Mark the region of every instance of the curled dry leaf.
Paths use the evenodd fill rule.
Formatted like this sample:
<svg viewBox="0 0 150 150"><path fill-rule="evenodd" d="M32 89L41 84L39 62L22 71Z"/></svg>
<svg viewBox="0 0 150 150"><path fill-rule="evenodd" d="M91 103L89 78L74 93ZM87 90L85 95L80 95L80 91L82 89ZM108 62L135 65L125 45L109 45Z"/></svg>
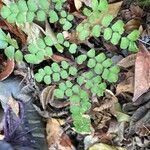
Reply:
<svg viewBox="0 0 150 150"><path fill-rule="evenodd" d="M79 10L82 6L82 1L80 0L74 0L74 3L77 10Z"/></svg>
<svg viewBox="0 0 150 150"><path fill-rule="evenodd" d="M44 110L45 110L48 103L53 107L56 108L61 108L65 107L69 105L69 102L67 101L63 101L65 102L55 99L54 100L53 92L55 88L55 85L51 85L53 86L47 86L42 92L40 96L40 101Z"/></svg>
<svg viewBox="0 0 150 150"><path fill-rule="evenodd" d="M126 23L124 28L126 29L124 30L128 33L136 29L139 29L141 25L141 23L142 23L140 19L132 19Z"/></svg>
<svg viewBox="0 0 150 150"><path fill-rule="evenodd" d="M0 54L0 81L4 80L5 79L13 72L15 65L14 60L9 60L11 59L4 60L2 56Z"/></svg>
<svg viewBox="0 0 150 150"><path fill-rule="evenodd" d="M126 92L133 93L134 91L134 73L131 71L127 72L125 75L125 79L117 85L116 90L116 95L118 95Z"/></svg>
<svg viewBox="0 0 150 150"><path fill-rule="evenodd" d="M66 61L70 61L68 59L62 56L55 54L53 54L51 59L55 62L59 63L60 62L65 60Z"/></svg>
<svg viewBox="0 0 150 150"><path fill-rule="evenodd" d="M135 65L136 55L137 54L132 54L124 58L120 61L116 64L121 67L126 68L126 69Z"/></svg>
<svg viewBox="0 0 150 150"><path fill-rule="evenodd" d="M139 49L140 47L140 51L137 54L137 56L135 66L135 75L134 90L134 94L133 101L135 101L143 94L149 89L150 85L150 54L147 50L145 46L142 44L140 44Z"/></svg>
<svg viewBox="0 0 150 150"><path fill-rule="evenodd" d="M63 131L61 127L62 124L64 124L64 121L59 119L55 119L51 118L53 119L49 119L46 126L47 138L48 145L50 150L75 150L74 146L72 144L70 139L67 135L63 133Z"/></svg>
<svg viewBox="0 0 150 150"><path fill-rule="evenodd" d="M137 5L131 4L130 6L130 10L132 14L132 18L137 17L141 18L143 15L143 10Z"/></svg>

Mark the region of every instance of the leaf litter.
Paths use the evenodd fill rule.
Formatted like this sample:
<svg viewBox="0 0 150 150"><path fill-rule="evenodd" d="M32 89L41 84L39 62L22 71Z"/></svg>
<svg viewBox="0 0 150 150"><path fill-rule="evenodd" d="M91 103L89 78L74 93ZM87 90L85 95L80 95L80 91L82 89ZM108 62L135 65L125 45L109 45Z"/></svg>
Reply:
<svg viewBox="0 0 150 150"><path fill-rule="evenodd" d="M66 52L61 54L57 52L55 47L51 48L55 50L51 57L44 57L44 61L37 65L30 65L25 63L21 64L6 58L2 52L0 52L0 83L8 80L10 76L16 77L17 75L22 80L19 85L24 87L17 94L9 93L11 96L5 104L9 106L6 112L4 109L4 114L1 116L5 118L5 123L1 120L2 127L0 136L1 140L16 146L31 146L26 149L33 148L37 143L40 145L45 145L45 150L104 150L148 150L150 143L150 117L150 93L149 89L150 85L150 54L148 41L150 41L149 35L149 25L146 25L147 20L146 19L149 10L135 2L128 3L126 0L121 1L113 0L114 1L109 0L108 10L103 12L96 21L92 23L93 27L97 22L101 23L103 18L108 14L112 15L114 19L119 18L123 19L126 23L124 27L126 32L129 33L135 29L139 30L141 36L138 44L139 52L135 53L128 52L126 49L122 50L116 45L106 41L102 36L94 38L90 35L84 42L79 39L79 35L74 28L70 30L62 32L65 40L79 45L77 56L81 53L85 54L88 48L95 48L96 52L101 51L114 60L121 69L117 83L108 86L104 95L97 98L94 93L91 97L91 109L88 110L84 116L90 116L91 122L91 133L87 134L79 134L73 126L73 119L69 110L71 103L67 97L61 100L57 99L54 95L54 91L58 84L45 85L42 83L37 83L34 78L34 75L30 72L35 72L41 67L45 65L49 65L53 62L59 63L63 61L66 61L73 65L75 60L74 54L70 55ZM9 23L6 19L0 20L0 27L13 36L22 48L21 51L27 53L27 44L34 42L43 35L52 37L53 41L57 41L57 31L61 31L61 24L56 23L52 24L47 21L43 22L26 23L22 25ZM87 17L82 14L83 7L91 8L93 0L75 0L73 1L67 1L63 7L66 11L70 12L74 15L73 24L75 25L87 23ZM9 86L7 89L0 90L0 97L1 103L5 103L1 100L6 100L6 94L9 90ZM24 120L23 110L27 110L30 115ZM80 75L83 71L87 71L83 64L78 68L80 71ZM3 2L7 5L11 2L7 0ZM71 81L75 78L72 77L67 79ZM37 150L41 150L41 147L36 146ZM0 6L1 8L4 4L0 2ZM31 125L25 124L26 120ZM55 5L49 5L53 9ZM27 101L27 105L23 103ZM89 95L89 90L86 91ZM35 132L37 128L39 131ZM4 143L0 144L2 147ZM104 2L106 0L100 0ZM36 144L36 138L38 139Z"/></svg>

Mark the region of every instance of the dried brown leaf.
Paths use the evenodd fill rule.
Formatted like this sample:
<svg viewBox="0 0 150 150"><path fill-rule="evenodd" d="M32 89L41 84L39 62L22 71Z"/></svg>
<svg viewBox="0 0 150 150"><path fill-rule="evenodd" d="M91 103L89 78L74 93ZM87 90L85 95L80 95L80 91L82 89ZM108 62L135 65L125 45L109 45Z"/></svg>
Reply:
<svg viewBox="0 0 150 150"><path fill-rule="evenodd" d="M150 54L147 50L145 46L142 44L140 44L139 49L140 47L140 51L137 54L137 56L135 66L135 77L134 90L134 94L133 101L135 101L143 94L149 89L150 85Z"/></svg>
<svg viewBox="0 0 150 150"><path fill-rule="evenodd" d="M126 69L135 65L136 55L137 54L132 54L124 58L120 61L119 61L117 65L121 67L126 68Z"/></svg>

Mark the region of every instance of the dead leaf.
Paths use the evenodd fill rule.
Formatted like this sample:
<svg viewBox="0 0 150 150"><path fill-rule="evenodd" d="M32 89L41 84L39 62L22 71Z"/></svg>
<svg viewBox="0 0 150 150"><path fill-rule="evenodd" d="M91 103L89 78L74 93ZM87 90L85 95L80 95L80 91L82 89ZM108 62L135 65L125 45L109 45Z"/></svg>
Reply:
<svg viewBox="0 0 150 150"><path fill-rule="evenodd" d="M64 124L64 121L59 119L55 119L51 118L53 119L49 119L46 126L47 138L48 145L50 150L75 150L75 149L71 142L69 137L65 134L64 134L62 129L61 126L62 125Z"/></svg>
<svg viewBox="0 0 150 150"><path fill-rule="evenodd" d="M125 74L125 79L117 85L116 90L116 95L120 95L119 94L127 92L132 93L134 92L134 73L131 71L129 71L129 72Z"/></svg>
<svg viewBox="0 0 150 150"><path fill-rule="evenodd" d="M135 77L134 90L134 94L133 101L135 101L143 94L149 89L150 85L150 54L147 50L145 46L142 44L139 45L140 50L137 54L137 56L135 66Z"/></svg>
<svg viewBox="0 0 150 150"><path fill-rule="evenodd" d="M2 55L0 55L0 81L4 80L5 79L13 72L15 65L14 60L9 60L11 59L4 60Z"/></svg>
<svg viewBox="0 0 150 150"><path fill-rule="evenodd" d="M77 10L79 10L82 6L82 1L80 0L74 0L74 3Z"/></svg>
<svg viewBox="0 0 150 150"><path fill-rule="evenodd" d="M51 98L52 100L52 95L54 88L55 90L55 85L51 85L53 86L48 86L45 88L44 89L40 95L40 101L44 110L45 110L47 105L50 100Z"/></svg>
<svg viewBox="0 0 150 150"><path fill-rule="evenodd" d="M12 110L16 115L18 118L19 116L19 105L17 101L11 96L8 101L9 108L10 106Z"/></svg>
<svg viewBox="0 0 150 150"><path fill-rule="evenodd" d="M132 54L124 58L120 61L116 64L121 67L126 68L126 69L135 65L136 55L137 54Z"/></svg>
<svg viewBox="0 0 150 150"><path fill-rule="evenodd" d="M91 148L90 146L89 150L126 150L126 148L119 147L115 146L117 147L109 145L101 143L96 143L98 144L94 144Z"/></svg>
<svg viewBox="0 0 150 150"><path fill-rule="evenodd" d="M130 6L130 10L132 14L132 18L137 17L141 18L143 15L143 10L137 5L131 4Z"/></svg>
<svg viewBox="0 0 150 150"><path fill-rule="evenodd" d="M136 29L140 29L139 28L142 22L140 19L132 19L130 20L126 23L124 27L126 32L129 33L134 30Z"/></svg>

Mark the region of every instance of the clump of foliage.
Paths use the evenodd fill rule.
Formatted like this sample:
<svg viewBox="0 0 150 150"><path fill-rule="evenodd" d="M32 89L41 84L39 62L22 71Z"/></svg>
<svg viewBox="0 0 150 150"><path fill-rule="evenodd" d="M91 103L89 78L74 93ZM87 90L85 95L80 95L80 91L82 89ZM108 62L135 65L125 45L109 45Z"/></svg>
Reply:
<svg viewBox="0 0 150 150"><path fill-rule="evenodd" d="M102 16L103 14L103 12L107 11L108 7L108 3L107 0L93 0L92 3L92 7L91 9L85 8L83 9L83 13L86 17L87 15L87 20L81 23L77 26L76 30L78 34L79 39L82 41L86 40L89 36L98 37L101 35L103 36L106 41L110 41L113 45L115 45L119 44L121 49L128 49L128 50L133 52L137 52L138 50L136 43L137 39L138 39L140 34L138 30L136 30L132 31L129 35L125 36L124 35L125 33L124 24L122 20L118 20L113 24L110 23L114 20L113 16L110 14L109 14ZM98 19L101 18L100 20Z"/></svg>
<svg viewBox="0 0 150 150"><path fill-rule="evenodd" d="M6 56L10 59L14 59L18 62L22 61L23 57L23 55L21 51L20 51L17 43L15 39L11 38L10 34L8 33L7 35L1 28L0 30L0 49L4 49L4 52Z"/></svg>
<svg viewBox="0 0 150 150"><path fill-rule="evenodd" d="M150 0L137 0L138 4L145 6L149 6L150 4Z"/></svg>
<svg viewBox="0 0 150 150"><path fill-rule="evenodd" d="M43 68L45 69L39 69L37 73L35 74L35 78L37 82L43 82L43 81L47 84L55 84L59 86L54 90L54 96L59 99L69 99L70 101L70 110L72 114L73 119L75 128L78 132L86 133L90 132L90 119L86 112L90 110L90 98L94 95L98 97L103 96L104 93L108 83L115 83L118 79L119 68L113 64L111 59L106 57L104 53L98 53L97 55L95 49L90 49L86 54L82 54L76 57L75 62L76 60L76 63L72 65L69 62L65 61L60 62L60 64L54 63L53 62L51 66L47 66ZM77 68L79 67L78 66L82 65L85 64L86 72L80 73L80 72ZM79 120L82 122L80 126L80 124Z"/></svg>

